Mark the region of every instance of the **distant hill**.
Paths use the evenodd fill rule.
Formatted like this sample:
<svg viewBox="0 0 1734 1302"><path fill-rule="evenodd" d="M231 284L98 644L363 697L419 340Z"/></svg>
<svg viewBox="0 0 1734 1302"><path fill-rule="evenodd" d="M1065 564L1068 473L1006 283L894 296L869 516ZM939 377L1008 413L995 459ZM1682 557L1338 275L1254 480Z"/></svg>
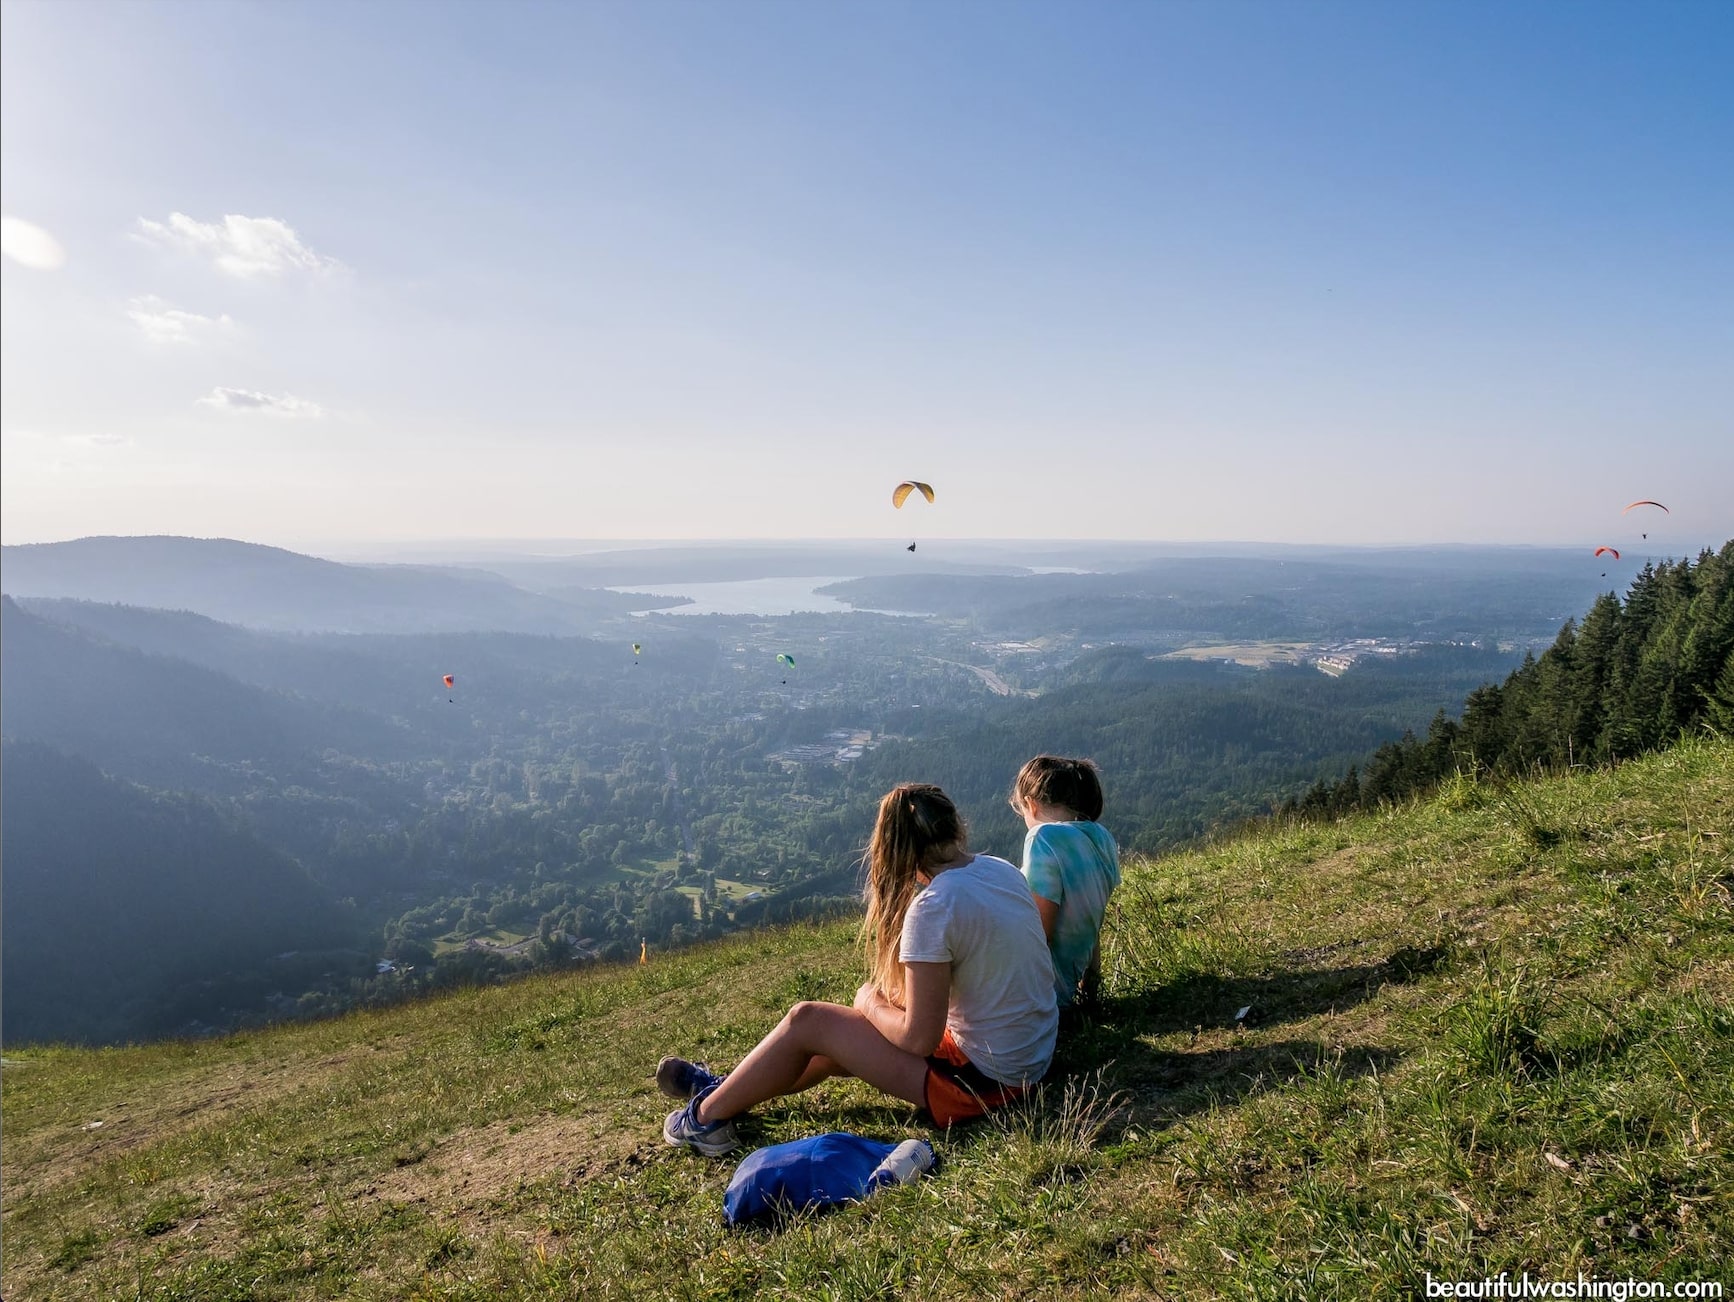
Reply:
<svg viewBox="0 0 1734 1302"><path fill-rule="evenodd" d="M1012 639L1027 637L1031 629L1071 631L1090 638L1181 645L1210 638L1311 640L1323 637L1397 637L1441 641L1489 637L1523 640L1546 638L1609 586L1581 556L1507 549L1489 553L1437 549L1291 558L1239 556L1168 557L1112 573L940 574L920 571L863 577L826 586L824 593L862 608L937 612L969 621L981 633Z"/></svg>
<svg viewBox="0 0 1734 1302"><path fill-rule="evenodd" d="M487 568L532 591L565 595L575 589L633 585L652 592L657 584L730 581L776 577L820 577L906 574L910 572L968 575L1013 575L1025 572L1023 566L987 557L943 560L906 554L901 543L859 544L725 543L701 545L619 549L559 557L502 556L488 561Z"/></svg>
<svg viewBox="0 0 1734 1302"><path fill-rule="evenodd" d="M196 1022L224 1020L246 1008L249 979L285 950L327 950L354 940L346 917L295 862L231 825L197 797L152 792L107 778L92 765L36 743L7 741L3 752L5 857L3 960L5 1040L106 1041L173 1034Z"/></svg>
<svg viewBox="0 0 1734 1302"><path fill-rule="evenodd" d="M147 536L86 538L65 542L4 547L4 592L15 597L55 597L196 612L227 622L278 630L399 633L489 630L567 634L590 628L599 616L628 610L631 600L613 594L577 591L562 599L525 591L496 574L480 570L393 565L369 566L336 563L273 547L222 539Z"/></svg>
<svg viewBox="0 0 1734 1302"><path fill-rule="evenodd" d="M84 757L109 772L162 786L234 791L250 786L257 772L287 779L316 767L318 754L333 747L390 758L408 752L407 729L380 716L317 702L246 683L202 665L121 645L90 631L46 620L0 597L0 724L7 738L37 740ZM223 636L220 626L202 630L215 639Z"/></svg>
<svg viewBox="0 0 1734 1302"><path fill-rule="evenodd" d="M83 630L111 642L200 665L254 686L349 706L425 728L436 722L435 738L452 738L451 721L426 717L431 705L443 717L447 695L439 684L444 672L457 673L464 704L513 699L537 692L551 679L569 680L620 673L630 667L629 641L585 637L466 631L404 635L271 632L222 622L190 612L58 598L23 598L14 603L25 612L56 625ZM658 662L702 672L712 658L711 644L683 633L660 634Z"/></svg>
<svg viewBox="0 0 1734 1302"><path fill-rule="evenodd" d="M303 635L267 632L217 620L186 610L161 610L121 604L62 598L19 598L17 606L53 624L80 628L110 641L158 655L180 658L254 685L320 696L334 688L340 693L351 693L374 708L394 698L386 693L411 676L406 667L392 664L379 652L380 642L339 635ZM422 669L419 684L425 690L436 683L431 666Z"/></svg>

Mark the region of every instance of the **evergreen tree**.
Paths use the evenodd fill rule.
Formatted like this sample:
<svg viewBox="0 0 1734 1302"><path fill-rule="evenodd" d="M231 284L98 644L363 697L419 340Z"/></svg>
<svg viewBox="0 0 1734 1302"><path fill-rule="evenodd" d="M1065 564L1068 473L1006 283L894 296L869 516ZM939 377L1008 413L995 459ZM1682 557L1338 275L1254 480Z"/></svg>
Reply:
<svg viewBox="0 0 1734 1302"><path fill-rule="evenodd" d="M1454 772L1500 773L1625 759L1668 744L1683 731L1698 727L1734 728L1734 543L1715 553L1705 550L1696 560L1647 565L1633 582L1623 605L1612 593L1599 597L1580 622L1568 622L1542 657L1528 655L1503 683L1484 685L1468 694L1460 724L1439 713L1423 744L1410 734L1378 749L1361 775L1354 768L1339 783L1317 782L1302 798L1284 803L1282 813L1335 816L1351 808L1389 802L1428 788Z"/></svg>

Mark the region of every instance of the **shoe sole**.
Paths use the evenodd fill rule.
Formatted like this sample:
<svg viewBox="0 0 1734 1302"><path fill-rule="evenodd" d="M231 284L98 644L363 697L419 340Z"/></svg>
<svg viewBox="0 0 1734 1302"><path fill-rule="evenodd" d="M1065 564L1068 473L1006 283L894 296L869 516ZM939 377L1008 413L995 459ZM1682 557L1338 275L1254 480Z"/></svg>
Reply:
<svg viewBox="0 0 1734 1302"><path fill-rule="evenodd" d="M683 1113L676 1110L665 1122L663 1133L665 1142L671 1146L686 1147L706 1157L719 1157L728 1155L742 1146L741 1141L732 1133L732 1126L726 1136L720 1134L710 1138L681 1136L673 1131L674 1120Z"/></svg>
<svg viewBox="0 0 1734 1302"><path fill-rule="evenodd" d="M682 1059L670 1057L659 1062L655 1075L655 1079L658 1089L667 1097L678 1100L690 1100L700 1091L680 1089L675 1079L677 1069L670 1067L671 1063L685 1063Z"/></svg>

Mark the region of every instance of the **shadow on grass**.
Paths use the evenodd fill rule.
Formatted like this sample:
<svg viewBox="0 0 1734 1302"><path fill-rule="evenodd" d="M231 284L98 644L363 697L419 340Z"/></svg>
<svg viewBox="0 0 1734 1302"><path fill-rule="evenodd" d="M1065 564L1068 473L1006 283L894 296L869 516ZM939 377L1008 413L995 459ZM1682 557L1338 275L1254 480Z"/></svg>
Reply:
<svg viewBox="0 0 1734 1302"><path fill-rule="evenodd" d="M1227 1104L1327 1071L1343 1079L1383 1074L1401 1058L1396 1050L1378 1046L1350 1046L1338 1050L1312 1040L1284 1040L1190 1052L1164 1052L1145 1047L1102 1066L1103 1087L1119 1098L1121 1119L1128 1124L1165 1125L1182 1116ZM1063 1079L1050 1074L1050 1091Z"/></svg>
<svg viewBox="0 0 1734 1302"><path fill-rule="evenodd" d="M1446 946L1406 947L1375 963L1287 971L1260 977L1229 977L1211 973L1192 973L1148 991L1101 999L1063 1018L1061 1050L1069 1057L1081 1053L1083 1060L1067 1065L1074 1070L1098 1065L1088 1057L1100 1049L1113 1050L1121 1041L1176 1032L1234 1027L1241 1009L1250 1009L1243 1021L1247 1027L1269 1026L1353 1007L1372 997L1385 985L1406 984L1443 966L1451 954Z"/></svg>
<svg viewBox="0 0 1734 1302"><path fill-rule="evenodd" d="M1439 968L1450 957L1447 947L1402 948L1380 962L1282 972L1261 977L1230 977L1196 972L1151 991L1103 999L1066 1016L1050 1082L1102 1072L1110 1087L1128 1093L1134 1111L1171 1115L1234 1099L1317 1070L1327 1059L1341 1074L1362 1075L1383 1070L1398 1057L1395 1051L1368 1046L1334 1051L1314 1040L1262 1041L1194 1051L1158 1048L1150 1041L1179 1032L1233 1029L1238 1025L1261 1028L1351 1008L1371 998L1385 985L1407 983Z"/></svg>
<svg viewBox="0 0 1734 1302"><path fill-rule="evenodd" d="M1046 1079L1045 1106L1063 1097L1068 1081L1100 1076L1107 1091L1121 1095L1124 1121L1148 1125L1270 1089L1327 1068L1341 1076L1359 1077L1386 1070L1400 1055L1394 1050L1364 1045L1335 1050L1314 1039L1287 1039L1194 1050L1156 1048L1150 1040L1177 1032L1232 1029L1239 1009L1251 1007L1243 1025L1262 1028L1356 1006L1388 984L1405 984L1439 968L1451 957L1447 947L1402 948L1380 962L1298 970L1247 979L1196 972L1148 992L1102 999L1064 1019L1053 1068ZM932 1132L927 1116L893 1100L837 1100L820 1094L741 1119L741 1133L750 1145L773 1143L826 1129L843 1129L876 1136ZM964 1123L960 1136L983 1123Z"/></svg>

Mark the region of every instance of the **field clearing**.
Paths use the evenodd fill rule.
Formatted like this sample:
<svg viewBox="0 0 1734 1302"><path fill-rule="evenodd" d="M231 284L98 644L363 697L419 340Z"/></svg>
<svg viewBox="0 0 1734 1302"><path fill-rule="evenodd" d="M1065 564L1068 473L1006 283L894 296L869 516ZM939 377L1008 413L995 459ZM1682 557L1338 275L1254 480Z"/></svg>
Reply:
<svg viewBox="0 0 1734 1302"><path fill-rule="evenodd" d="M741 902L749 895L769 893L763 883L757 885L719 878L715 882L718 901L729 905ZM696 901L702 894L702 888L694 885L683 885L673 888L680 893L688 896Z"/></svg>
<svg viewBox="0 0 1734 1302"><path fill-rule="evenodd" d="M1212 662L1226 661L1250 667L1267 668L1277 664L1305 665L1323 651L1319 644L1300 642L1254 642L1220 644L1188 647L1165 653L1160 659Z"/></svg>
<svg viewBox="0 0 1734 1302"><path fill-rule="evenodd" d="M534 936L535 932L520 932L500 927L496 927L462 936L450 933L435 939L432 945L435 956L465 948L471 940L490 946L503 948L519 944Z"/></svg>

